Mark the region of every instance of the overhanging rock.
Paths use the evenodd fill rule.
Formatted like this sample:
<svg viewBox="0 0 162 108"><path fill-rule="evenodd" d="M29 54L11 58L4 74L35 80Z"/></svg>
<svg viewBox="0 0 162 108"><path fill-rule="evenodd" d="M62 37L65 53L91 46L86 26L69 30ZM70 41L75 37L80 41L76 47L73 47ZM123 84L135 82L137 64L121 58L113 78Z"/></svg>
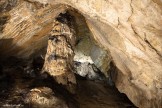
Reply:
<svg viewBox="0 0 162 108"><path fill-rule="evenodd" d="M117 79L115 80L116 86L121 92L125 93L132 102L137 106L143 108L162 107L162 89L162 62L161 58L162 54L162 40L161 36L162 32L162 8L161 10L162 4L160 0L122 0L118 1L106 0L52 0L35 0L35 2L28 0L28 2L24 1L19 2L10 10L5 10L9 12L2 13L1 16L5 15L9 18L5 25L3 23L3 29L0 35L1 41L4 41L0 43L1 45L1 55L14 54L20 56L27 57L32 54L37 52L41 52L42 47L46 47L47 43L47 36L48 32L52 29L51 23L55 17L60 13L67 9L67 6L70 6L77 10L82 14L83 14L92 33L94 38L98 45L110 52L114 63L118 69Z"/></svg>

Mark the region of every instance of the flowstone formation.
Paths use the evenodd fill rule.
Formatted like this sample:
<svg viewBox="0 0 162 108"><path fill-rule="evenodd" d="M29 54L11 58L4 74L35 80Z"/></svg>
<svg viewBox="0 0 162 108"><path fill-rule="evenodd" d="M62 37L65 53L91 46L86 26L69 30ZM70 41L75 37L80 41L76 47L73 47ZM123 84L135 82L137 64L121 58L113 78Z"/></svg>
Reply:
<svg viewBox="0 0 162 108"><path fill-rule="evenodd" d="M161 36L162 32L162 0L58 0L2 0L0 3L1 8L0 9L0 45L1 57L13 55L18 57L27 58L34 58L35 55L40 55L47 50L47 54L45 58L47 62L48 54L51 55L51 53L48 48L52 46L52 42L48 39L49 33L53 28L53 22L56 17L61 13L63 13L67 10L77 11L80 15L81 13L92 35L91 36L95 41L96 44L102 49L107 52L108 56L112 56L111 57L112 62L109 61L108 65L113 64L116 68L114 74L112 71L111 76L113 77L115 85L121 93L125 93L128 97L137 107L144 108L161 108L162 104L162 44L162 40ZM70 59L73 55L70 51L65 54L71 54ZM59 63L54 60L50 63ZM71 77L73 83L75 78ZM77 17L77 15L73 13L74 17ZM106 67L106 68L100 70L110 69ZM71 75L71 73L67 73L65 74ZM69 64L73 62L68 61ZM52 68L48 71L51 72ZM94 60L97 63L101 63ZM76 26L76 28L81 26ZM83 29L78 29L81 31ZM74 43L69 43L72 45ZM65 82L61 80L60 82ZM58 36L58 38L62 38Z"/></svg>

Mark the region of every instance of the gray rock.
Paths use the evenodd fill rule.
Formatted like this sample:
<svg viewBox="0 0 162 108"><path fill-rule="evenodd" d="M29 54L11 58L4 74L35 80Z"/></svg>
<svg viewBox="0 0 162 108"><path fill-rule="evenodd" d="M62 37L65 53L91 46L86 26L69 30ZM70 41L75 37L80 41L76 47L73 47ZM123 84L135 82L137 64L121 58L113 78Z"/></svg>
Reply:
<svg viewBox="0 0 162 108"><path fill-rule="evenodd" d="M94 80L98 79L101 80L103 79L104 75L101 74L101 73L94 64L91 64L87 62L83 63L79 62L75 62L74 65L75 69L75 73L83 77L86 77L87 79Z"/></svg>

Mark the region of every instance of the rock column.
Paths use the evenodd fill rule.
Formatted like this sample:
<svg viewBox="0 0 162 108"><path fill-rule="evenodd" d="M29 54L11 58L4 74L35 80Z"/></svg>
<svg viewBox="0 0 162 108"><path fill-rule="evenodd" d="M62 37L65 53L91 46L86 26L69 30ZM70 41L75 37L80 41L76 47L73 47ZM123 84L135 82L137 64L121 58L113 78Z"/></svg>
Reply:
<svg viewBox="0 0 162 108"><path fill-rule="evenodd" d="M74 53L73 48L75 44L75 34L71 24L68 23L68 19L59 17L58 20L54 21L53 26L53 28L50 34L48 42L47 52L45 57L45 61L43 69L45 71L52 76L53 76L57 83L64 85L70 92L74 93L74 87L75 89L76 80L73 72L73 61Z"/></svg>

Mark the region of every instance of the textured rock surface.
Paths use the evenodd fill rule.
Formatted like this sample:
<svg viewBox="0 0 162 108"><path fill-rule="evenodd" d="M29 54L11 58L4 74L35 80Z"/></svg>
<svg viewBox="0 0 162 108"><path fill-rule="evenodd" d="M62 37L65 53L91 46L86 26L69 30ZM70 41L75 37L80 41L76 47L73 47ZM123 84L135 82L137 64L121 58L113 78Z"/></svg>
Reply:
<svg viewBox="0 0 162 108"><path fill-rule="evenodd" d="M24 61L20 59L10 57L10 58L2 62L1 67L1 73L3 73L4 74L0 76L0 108L14 108L12 107L21 108L57 108L61 107L62 108L66 107L71 108L129 108L127 107L136 108L133 104L128 100L126 96L120 93L116 88L108 86L106 82L100 81L78 80L77 78L78 86L77 91L75 95L70 94L67 90L55 82L51 76L42 79L42 76L38 75L35 77L28 78L24 78L24 75L21 73L24 73L23 66L28 64ZM35 68L31 66L31 69L35 70Z"/></svg>
<svg viewBox="0 0 162 108"><path fill-rule="evenodd" d="M80 63L82 62L76 62L74 63L75 73L82 77L86 77L87 79L94 80L101 80L106 79L102 73L101 75L101 73L97 67L93 64L91 64L88 62Z"/></svg>
<svg viewBox="0 0 162 108"><path fill-rule="evenodd" d="M49 37L47 51L43 68L43 71L45 71L55 78L56 81L60 84L68 86L67 88L72 92L74 92L73 87L76 83L76 80L73 71L73 65L74 51L73 51L75 43L76 38L75 35L71 22L72 18L64 18L61 16L60 15L57 19L59 20L53 23L53 28L51 32ZM62 14L65 16L66 16L66 14ZM61 21L63 22L58 22ZM71 29L70 27L71 25ZM71 23L68 23L69 22Z"/></svg>
<svg viewBox="0 0 162 108"><path fill-rule="evenodd" d="M86 19L88 25L97 43L103 48L109 51L112 57L114 63L118 69L117 78L115 81L116 85L120 92L127 94L128 98L137 106L143 108L162 107L162 89L162 58L161 60L162 53L162 40L161 36L162 32L162 2L159 0L79 0L32 0L43 3L43 5L35 2L30 3L22 1L16 5L13 9L6 13L1 13L1 17L2 16L9 18L6 24L0 24L3 29L0 37L2 42L0 42L1 50L1 55L11 54L25 56L27 57L33 53L40 51L47 45L47 38L46 34L52 29L51 21L52 22L54 17L58 15L61 12L65 10L66 6L56 6L56 4L66 4L71 6L76 9L83 14Z"/></svg>
<svg viewBox="0 0 162 108"><path fill-rule="evenodd" d="M84 17L76 11L70 13L74 16L75 16L75 20L77 27L76 25L77 33L77 43L74 50L75 53L74 60L75 61L83 63L87 62L91 64L95 64L96 67L100 69L100 71L104 73L107 77L108 76L107 73L110 67L109 68L109 64L111 60L111 58L110 53L103 49L99 46L97 44L94 40L93 38L93 34L90 31L88 27Z"/></svg>
<svg viewBox="0 0 162 108"><path fill-rule="evenodd" d="M7 55L16 55L20 57L30 57L31 54L36 53L42 52L43 51L41 50L46 51L48 37L47 34L51 31L52 27L52 23L55 17L66 8L61 6L52 7L51 5L47 5L43 7L42 4L38 3L32 3L21 1L20 1L16 4L14 5L15 7L9 11L2 12L0 16L4 19L4 16L7 20L8 18L7 23L6 23L0 26L4 28L3 29L0 34L1 35L0 38L0 50L2 53L0 54L4 56ZM9 50L4 50L7 49Z"/></svg>
<svg viewBox="0 0 162 108"><path fill-rule="evenodd" d="M29 107L40 108L69 108L66 104L66 102L60 98L54 95L53 91L52 90L52 89L46 87L42 87L40 88L35 88L31 90L30 91L27 95L26 98L26 103L32 105Z"/></svg>

